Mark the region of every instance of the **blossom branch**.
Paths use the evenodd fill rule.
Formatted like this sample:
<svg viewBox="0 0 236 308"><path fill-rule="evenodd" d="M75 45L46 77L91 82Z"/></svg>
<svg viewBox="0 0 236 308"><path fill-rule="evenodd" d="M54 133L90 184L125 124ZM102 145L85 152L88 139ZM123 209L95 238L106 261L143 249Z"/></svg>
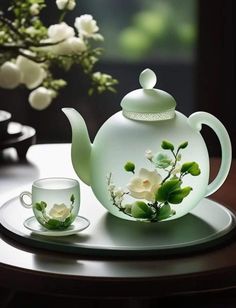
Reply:
<svg viewBox="0 0 236 308"><path fill-rule="evenodd" d="M8 89L13 89L23 83L28 89L34 89L29 96L29 102L33 108L40 110L47 108L55 97L60 89L66 85L66 81L62 79L54 79L51 70L53 66L57 66L65 70L69 70L74 65L80 65L84 74L87 74L90 80L91 86L88 90L89 96L95 91L100 94L105 91L115 91L114 87L118 82L109 75L98 72L94 72L94 66L101 56L101 49L91 47L89 43L91 39L102 41L103 37L98 33L99 28L92 15L86 14L76 17L74 27L69 26L66 22L62 22L67 12L74 9L76 2L75 0L54 0L57 7L61 12L59 22L47 28L40 19L41 10L46 7L45 0L29 0L21 1L11 0L12 4L8 9L12 14L14 21L10 20L7 15L0 11L0 25L3 29L0 34L0 87Z"/></svg>
<svg viewBox="0 0 236 308"><path fill-rule="evenodd" d="M13 32L22 40L24 41L25 39L25 35L18 31L18 30L13 24L11 21L4 17L0 14L0 21L5 25Z"/></svg>
<svg viewBox="0 0 236 308"><path fill-rule="evenodd" d="M29 53L24 53L23 51L19 49L18 51L19 55L20 55L30 60L39 64L41 63L45 63L46 59L44 58L39 58L38 56L34 56L27 54Z"/></svg>

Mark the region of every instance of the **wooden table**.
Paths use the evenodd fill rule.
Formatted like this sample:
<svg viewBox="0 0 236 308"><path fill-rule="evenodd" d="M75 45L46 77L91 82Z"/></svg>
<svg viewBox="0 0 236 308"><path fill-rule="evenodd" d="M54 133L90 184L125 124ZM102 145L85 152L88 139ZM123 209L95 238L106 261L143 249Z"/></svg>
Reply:
<svg viewBox="0 0 236 308"><path fill-rule="evenodd" d="M71 255L32 248L21 244L0 233L0 286L13 289L38 293L53 294L69 296L75 296L79 298L125 298L129 299L154 298L184 294L207 292L236 288L236 242L232 240L223 246L199 253L174 257L166 257L151 259L131 260L127 259L85 258L75 254ZM70 146L66 144L52 144L48 145L36 145L31 147L27 155L28 161L19 163L14 161L14 156L10 155L8 159L0 164L0 204L21 192L23 188L37 178L56 176L76 177L70 161ZM234 160L230 174L222 188L210 197L235 210L236 210L235 198L236 168L236 163ZM219 159L211 159L213 177L219 165ZM133 307L137 307L136 303Z"/></svg>

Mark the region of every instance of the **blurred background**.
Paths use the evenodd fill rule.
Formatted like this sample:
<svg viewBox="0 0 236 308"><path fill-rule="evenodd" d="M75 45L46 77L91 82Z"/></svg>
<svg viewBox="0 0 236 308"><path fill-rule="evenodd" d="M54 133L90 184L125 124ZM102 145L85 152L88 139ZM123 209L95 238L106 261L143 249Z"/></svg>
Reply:
<svg viewBox="0 0 236 308"><path fill-rule="evenodd" d="M138 77L141 71L148 67L156 72L158 80L156 87L169 92L177 100L177 109L188 116L193 112L200 110L210 112L221 120L229 132L234 148L236 144L235 88L235 58L233 9L234 4L232 0L145 0L131 0L127 1L105 0L94 1L90 0L79 0L75 10L68 15L67 22L72 25L76 16L83 14L92 14L105 38L103 46L105 50L102 60L97 66L97 70L110 74L119 80L116 94L106 93L89 97L87 94L88 82L77 66L63 76L68 82L68 86L64 89L50 107L42 111L36 111L28 105L28 91L23 88L19 88L15 90L6 90L0 89L0 108L12 113L13 120L34 127L37 132L37 143L60 142L69 142L71 134L68 121L61 111L61 107L74 107L81 113L87 122L92 140L104 121L120 109L120 102L124 95L133 90L139 88ZM202 128L211 156L219 156L220 147L216 138L210 129ZM48 8L44 13L44 21L49 25L56 22L58 12L55 8L55 1L47 0ZM1 0L1 6L9 5L9 1Z"/></svg>

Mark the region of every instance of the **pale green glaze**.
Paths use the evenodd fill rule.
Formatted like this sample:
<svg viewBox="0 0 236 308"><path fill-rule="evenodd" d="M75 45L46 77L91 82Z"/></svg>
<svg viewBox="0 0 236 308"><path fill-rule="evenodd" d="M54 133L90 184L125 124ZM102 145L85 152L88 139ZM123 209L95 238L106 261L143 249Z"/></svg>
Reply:
<svg viewBox="0 0 236 308"><path fill-rule="evenodd" d="M172 207L177 213L167 220L170 220L178 218L186 214L194 208L202 198L211 194L215 191L222 185L228 174L231 162L231 146L228 134L222 123L213 116L204 112L195 113L188 118L179 112L174 112L174 117L168 120L150 121L133 120L125 117L121 111L115 114L103 124L94 140L93 146L91 145L86 126L83 119L76 110L69 108L64 108L63 111L69 119L72 127L72 160L74 168L80 179L92 187L93 192L101 203L109 212L118 217L130 220L135 219L124 214L116 207L112 203L107 184L107 176L112 172L112 178L118 187L126 188L133 174L124 171L124 166L127 161L134 161L137 169L144 168L152 171L153 169L149 162L144 156L145 151L149 149L155 152L163 151L160 146L163 140L168 140L176 146L188 140L188 147L181 153L183 162L189 162L196 161L199 165L202 173L198 176L186 176L183 180L183 186L191 186L193 191L183 200L181 204L173 204ZM215 180L209 185L209 157L206 145L200 133L202 123L206 124L214 130L220 141L222 153L222 163L218 174ZM142 85L147 88L152 86L155 80L146 79L142 81ZM163 179L165 176L163 169L160 173ZM145 89L139 91L149 91L152 89ZM132 198L128 194L127 199ZM148 71L152 78L154 76ZM153 112L157 112L157 108Z"/></svg>
<svg viewBox="0 0 236 308"><path fill-rule="evenodd" d="M88 133L87 127L81 115L72 108L63 108L62 110L65 114L69 120L72 128L72 145L71 154L73 167L76 173L81 180L88 185L90 185L90 166L91 144L90 139Z"/></svg>
<svg viewBox="0 0 236 308"><path fill-rule="evenodd" d="M207 125L213 129L217 136L219 140L221 147L221 153L222 157L221 164L218 174L214 181L208 185L207 190L206 196L208 196L215 192L222 185L226 178L229 172L232 158L232 151L230 139L228 134L224 126L217 118L210 114L205 112L196 112L189 117L188 121L191 126L197 130L200 131L203 124Z"/></svg>
<svg viewBox="0 0 236 308"><path fill-rule="evenodd" d="M164 112L176 108L176 102L174 98L168 93L164 91L157 89L153 89L156 83L156 76L154 72L149 69L145 69L140 75L139 79L142 89L138 89L133 91L129 93L123 98L121 102L121 106L124 111L143 113L155 113Z"/></svg>
<svg viewBox="0 0 236 308"><path fill-rule="evenodd" d="M128 94L122 99L121 103L122 109L128 111L143 112L147 113L152 112L152 113L157 112L161 112L166 111L170 109L175 108L176 104L176 103L173 97L166 92L158 89L137 89Z"/></svg>

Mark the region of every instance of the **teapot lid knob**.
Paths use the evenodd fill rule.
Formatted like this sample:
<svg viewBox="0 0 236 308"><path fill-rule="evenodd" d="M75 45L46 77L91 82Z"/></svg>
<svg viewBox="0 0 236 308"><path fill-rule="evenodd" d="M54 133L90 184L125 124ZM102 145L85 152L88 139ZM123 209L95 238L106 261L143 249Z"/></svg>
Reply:
<svg viewBox="0 0 236 308"><path fill-rule="evenodd" d="M152 70L147 68L148 69L143 70L140 75L139 78L139 82L142 88L145 89L152 89L156 85L157 79L156 75Z"/></svg>

